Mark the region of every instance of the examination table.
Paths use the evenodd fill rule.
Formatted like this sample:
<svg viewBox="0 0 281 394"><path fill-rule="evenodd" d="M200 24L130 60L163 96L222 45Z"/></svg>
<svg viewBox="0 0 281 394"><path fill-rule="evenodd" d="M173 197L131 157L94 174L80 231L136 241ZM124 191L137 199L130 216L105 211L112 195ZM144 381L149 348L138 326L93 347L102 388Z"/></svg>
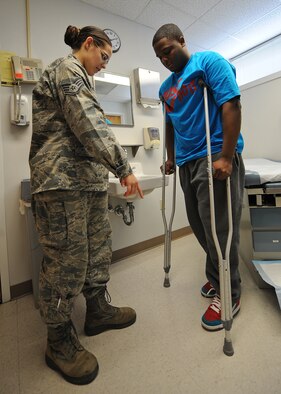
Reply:
<svg viewBox="0 0 281 394"><path fill-rule="evenodd" d="M240 246L239 255L248 267L255 281L260 288L274 287L281 307L281 162L265 159L244 159L246 172L245 177L245 182L244 197L240 230Z"/></svg>

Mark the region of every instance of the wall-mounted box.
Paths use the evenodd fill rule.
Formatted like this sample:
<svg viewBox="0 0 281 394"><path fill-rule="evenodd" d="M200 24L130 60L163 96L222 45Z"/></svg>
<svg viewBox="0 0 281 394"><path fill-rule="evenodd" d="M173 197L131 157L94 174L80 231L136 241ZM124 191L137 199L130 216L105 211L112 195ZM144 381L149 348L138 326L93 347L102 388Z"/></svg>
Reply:
<svg viewBox="0 0 281 394"><path fill-rule="evenodd" d="M136 99L137 103L145 107L158 108L160 104L159 94L160 82L160 76L159 72L157 72L140 68L134 70L135 89L136 93Z"/></svg>

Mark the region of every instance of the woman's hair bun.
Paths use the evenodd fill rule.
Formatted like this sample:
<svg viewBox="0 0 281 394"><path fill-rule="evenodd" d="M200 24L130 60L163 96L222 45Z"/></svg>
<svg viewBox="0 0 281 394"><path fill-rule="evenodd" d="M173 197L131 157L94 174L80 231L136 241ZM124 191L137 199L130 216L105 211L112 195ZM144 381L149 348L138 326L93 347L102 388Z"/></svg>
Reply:
<svg viewBox="0 0 281 394"><path fill-rule="evenodd" d="M69 25L66 30L64 37L64 42L68 45L73 49L74 46L77 41L79 35L80 29L79 29L75 26Z"/></svg>
<svg viewBox="0 0 281 394"><path fill-rule="evenodd" d="M97 27L93 26L86 26L80 29L74 26L69 25L66 30L64 38L64 42L68 45L75 51L79 50L88 37L92 37L93 41L96 46L103 46L106 44L112 46L111 42L107 35L106 35L104 31Z"/></svg>

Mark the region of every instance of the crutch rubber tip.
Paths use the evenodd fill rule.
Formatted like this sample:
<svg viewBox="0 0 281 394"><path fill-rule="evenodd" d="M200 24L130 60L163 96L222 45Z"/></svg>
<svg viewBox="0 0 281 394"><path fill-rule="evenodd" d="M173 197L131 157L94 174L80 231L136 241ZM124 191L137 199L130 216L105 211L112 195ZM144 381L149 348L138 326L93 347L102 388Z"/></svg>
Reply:
<svg viewBox="0 0 281 394"><path fill-rule="evenodd" d="M228 356L232 356L234 354L234 350L232 344L232 342L230 342L225 339L224 344L223 350L224 354Z"/></svg>
<svg viewBox="0 0 281 394"><path fill-rule="evenodd" d="M164 287L170 287L170 283L169 278L165 278L164 281L164 285L163 283Z"/></svg>

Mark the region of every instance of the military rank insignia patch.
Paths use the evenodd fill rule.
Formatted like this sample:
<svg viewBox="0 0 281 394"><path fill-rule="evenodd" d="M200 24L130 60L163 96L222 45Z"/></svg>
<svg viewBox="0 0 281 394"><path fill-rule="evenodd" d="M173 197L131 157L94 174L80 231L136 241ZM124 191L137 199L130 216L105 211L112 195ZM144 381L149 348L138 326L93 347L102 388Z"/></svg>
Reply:
<svg viewBox="0 0 281 394"><path fill-rule="evenodd" d="M68 79L61 82L61 86L63 90L65 95L74 95L78 94L84 84L84 83L81 77L76 77L78 78Z"/></svg>

